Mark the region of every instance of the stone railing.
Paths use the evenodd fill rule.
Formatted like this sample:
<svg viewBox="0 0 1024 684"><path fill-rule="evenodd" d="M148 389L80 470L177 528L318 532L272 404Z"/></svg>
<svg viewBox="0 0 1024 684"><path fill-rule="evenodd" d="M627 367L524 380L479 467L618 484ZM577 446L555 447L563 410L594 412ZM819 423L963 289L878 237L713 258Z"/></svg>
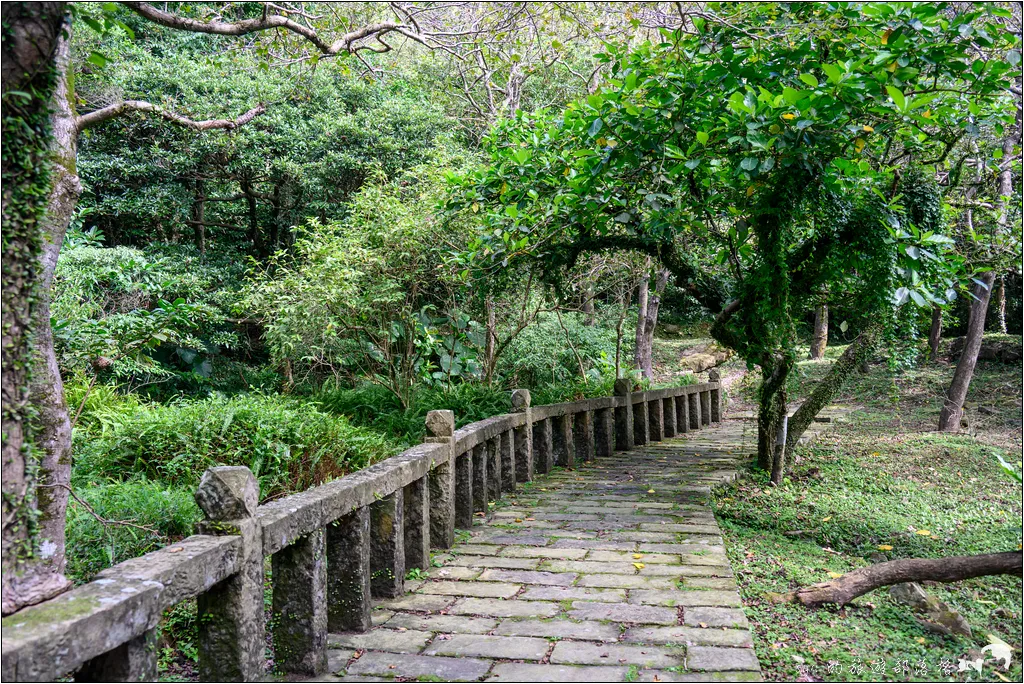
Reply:
<svg viewBox="0 0 1024 684"><path fill-rule="evenodd" d="M75 681L155 681L157 673L157 627L165 610L187 599L197 598L199 673L203 681L258 681L265 677L266 632L264 599L265 559L270 556L272 596L270 628L276 669L287 675L315 676L327 670L327 633L335 631L364 631L371 627L371 599L399 596L408 569L429 567L431 548L446 549L454 544L455 528L470 529L476 513L486 513L488 504L534 476L690 431L720 420L722 396L715 372L710 383L633 393L629 381L617 381L615 396L531 408L529 391L519 389L512 393L513 413L482 420L455 431L452 411L431 411L426 418L427 442L351 475L258 507L257 481L246 467L215 467L205 471L195 497L205 516L196 536L105 570L93 581L42 604L25 609L3 620L2 677L4 681L50 681L74 672Z"/></svg>

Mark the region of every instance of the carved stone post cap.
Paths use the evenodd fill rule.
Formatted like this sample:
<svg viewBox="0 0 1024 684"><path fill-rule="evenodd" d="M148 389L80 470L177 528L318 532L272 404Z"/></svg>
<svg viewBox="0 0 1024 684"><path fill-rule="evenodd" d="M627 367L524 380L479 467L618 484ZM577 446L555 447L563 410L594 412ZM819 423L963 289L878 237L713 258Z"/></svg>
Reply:
<svg viewBox="0 0 1024 684"><path fill-rule="evenodd" d="M525 389L517 389L512 392L511 398L513 410L518 411L526 410L531 404L531 395L529 390Z"/></svg>
<svg viewBox="0 0 1024 684"><path fill-rule="evenodd" d="M631 393L633 382L631 378L619 378L615 380L614 387L614 394L617 396L626 396Z"/></svg>
<svg viewBox="0 0 1024 684"><path fill-rule="evenodd" d="M227 521L251 517L255 514L258 502L259 490L256 479L250 470L243 466L218 466L205 470L195 496L196 502L204 512L208 520L219 521Z"/></svg>
<svg viewBox="0 0 1024 684"><path fill-rule="evenodd" d="M427 431L430 436L439 437L449 437L453 435L455 426L455 421L454 412L450 410L432 410L427 413L425 421Z"/></svg>
<svg viewBox="0 0 1024 684"><path fill-rule="evenodd" d="M712 368L709 372L709 382L720 382L720 373L717 368Z"/></svg>

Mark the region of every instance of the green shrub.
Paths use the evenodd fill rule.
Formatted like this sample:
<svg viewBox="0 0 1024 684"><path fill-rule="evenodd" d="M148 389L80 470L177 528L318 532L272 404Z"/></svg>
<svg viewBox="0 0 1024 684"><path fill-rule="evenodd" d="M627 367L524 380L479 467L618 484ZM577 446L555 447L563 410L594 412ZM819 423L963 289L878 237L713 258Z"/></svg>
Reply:
<svg viewBox="0 0 1024 684"><path fill-rule="evenodd" d="M134 479L122 482L113 481L75 486L75 493L92 509L95 515L73 498L69 504L67 520L67 573L77 582L87 581L101 570L119 562L157 549L175 540L191 535L194 523L202 517L190 490L182 488L169 488L159 483ZM141 527L101 523L96 516L113 521L129 521Z"/></svg>
<svg viewBox="0 0 1024 684"><path fill-rule="evenodd" d="M228 398L218 396L198 401L182 401L171 405L145 404L127 411L93 412L91 428L75 432L76 477L92 484L103 483L110 474L122 474L123 478L142 477L171 486L193 489L206 468L216 465L245 465L251 469L259 480L262 498L301 490L351 472L395 453L400 445L392 439L350 424L345 418L322 411L314 405L278 396L249 394Z"/></svg>
<svg viewBox="0 0 1024 684"><path fill-rule="evenodd" d="M599 319L595 325L584 325L584 315L575 313L562 313L561 324L555 314L541 313L534 324L528 327L513 340L498 361L498 370L508 383L517 387L536 388L543 385L572 382L579 379L581 359L584 372L596 379L605 373L604 366L614 362L616 347L616 333L613 321ZM566 334L572 340L575 351L567 344Z"/></svg>
<svg viewBox="0 0 1024 684"><path fill-rule="evenodd" d="M313 400L326 411L345 416L356 425L368 427L387 435L392 435L407 445L419 443L424 435L424 419L429 410L444 409L453 410L458 427L495 415L511 411L511 392L505 389L477 384L464 383L445 388L421 388L414 394L411 406L404 411L395 395L385 388L375 385L363 385L353 388L324 389L314 395Z"/></svg>

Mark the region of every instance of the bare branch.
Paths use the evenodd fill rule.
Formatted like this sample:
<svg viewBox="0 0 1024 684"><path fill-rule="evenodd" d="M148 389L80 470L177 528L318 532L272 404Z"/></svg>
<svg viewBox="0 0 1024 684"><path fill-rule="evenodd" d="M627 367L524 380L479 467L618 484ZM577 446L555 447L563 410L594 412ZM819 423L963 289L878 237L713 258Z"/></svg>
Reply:
<svg viewBox="0 0 1024 684"><path fill-rule="evenodd" d="M267 110L262 103L235 119L215 119L196 121L184 116L165 109L161 106L144 101L136 100L126 100L77 117L76 122L76 133L126 113L134 111L159 114L164 119L195 131L202 131L219 129L230 130L248 123Z"/></svg>
<svg viewBox="0 0 1024 684"><path fill-rule="evenodd" d="M409 27L392 21L379 22L367 25L345 34L333 42L327 42L313 29L280 14L266 14L258 19L247 19L231 22L217 20L205 21L184 17L164 11L148 3L140 2L122 2L121 4L150 21L172 29L208 34L240 36L272 29L283 29L299 35L309 41L324 55L336 55L343 52L353 53L361 49L370 49L376 52L386 52L391 48L382 42L380 47L356 46L357 42L373 36L379 41L382 36L393 31L398 31L410 38L423 43L423 39Z"/></svg>

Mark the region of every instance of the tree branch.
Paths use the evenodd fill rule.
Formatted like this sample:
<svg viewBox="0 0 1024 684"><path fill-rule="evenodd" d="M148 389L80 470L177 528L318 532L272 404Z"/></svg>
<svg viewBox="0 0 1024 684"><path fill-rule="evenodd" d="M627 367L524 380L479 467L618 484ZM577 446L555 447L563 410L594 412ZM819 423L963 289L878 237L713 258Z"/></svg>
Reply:
<svg viewBox="0 0 1024 684"><path fill-rule="evenodd" d="M906 582L935 581L949 583L982 576L1007 574L1020 577L1022 573L1022 555L1020 551L931 559L913 558L890 561L858 569L831 581L807 586L777 597L783 601L797 602L809 607L818 607L828 604L844 605L856 598L877 588Z"/></svg>
<svg viewBox="0 0 1024 684"><path fill-rule="evenodd" d="M158 114L166 120L192 130L201 131L220 129L231 130L248 123L267 110L262 103L235 119L215 119L196 121L172 111L166 110L162 106L139 100L125 100L77 117L75 121L76 133L104 122L111 119L133 111Z"/></svg>
<svg viewBox="0 0 1024 684"><path fill-rule="evenodd" d="M390 32L398 32L407 37L422 43L425 41L407 26L393 21L387 21L370 24L345 34L330 44L313 29L279 14L266 14L258 19L246 19L234 22L196 20L166 12L145 2L122 2L121 4L150 21L169 28L186 31L220 35L240 36L271 29L283 29L294 33L306 39L325 55L336 55L342 52L354 53L361 48L354 45L359 41L372 36L378 38ZM380 52L386 52L392 48L384 43L381 48L365 48Z"/></svg>

